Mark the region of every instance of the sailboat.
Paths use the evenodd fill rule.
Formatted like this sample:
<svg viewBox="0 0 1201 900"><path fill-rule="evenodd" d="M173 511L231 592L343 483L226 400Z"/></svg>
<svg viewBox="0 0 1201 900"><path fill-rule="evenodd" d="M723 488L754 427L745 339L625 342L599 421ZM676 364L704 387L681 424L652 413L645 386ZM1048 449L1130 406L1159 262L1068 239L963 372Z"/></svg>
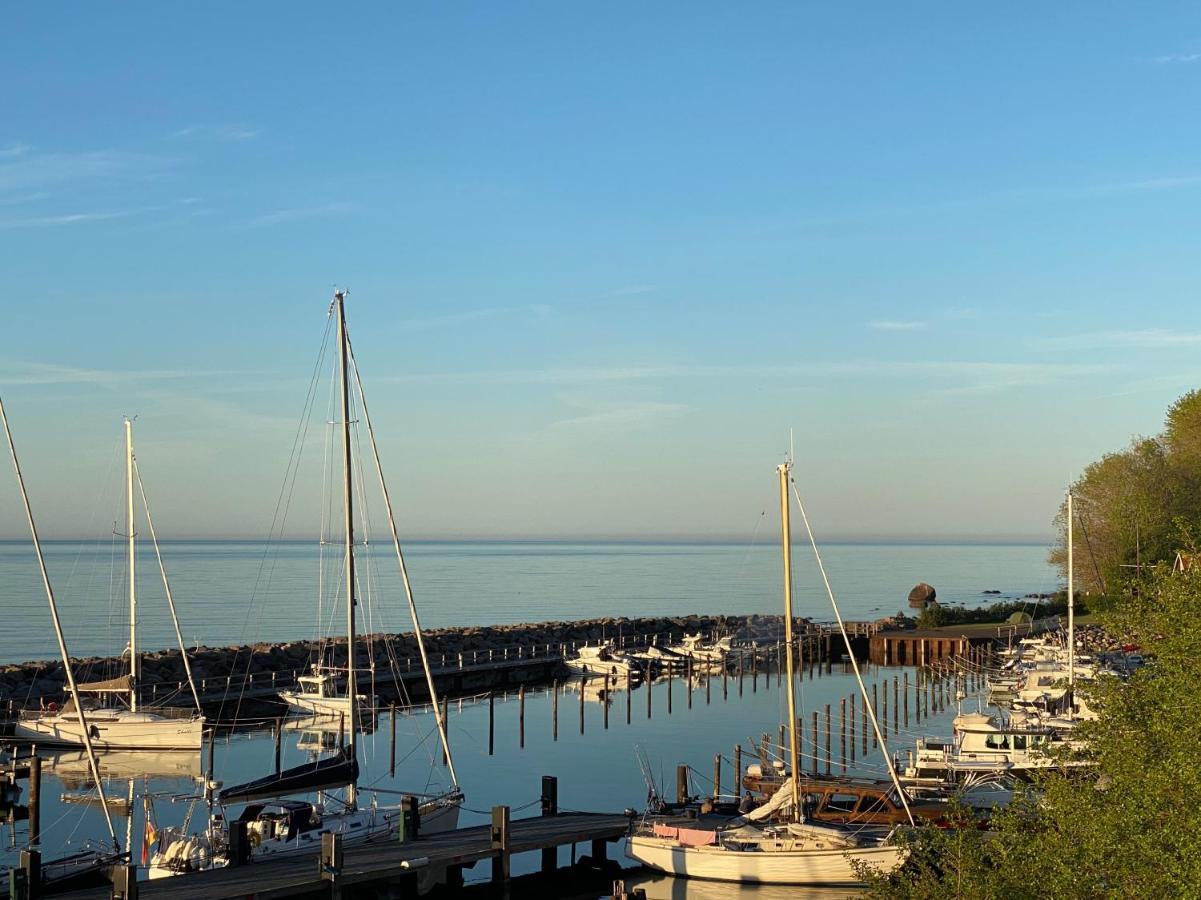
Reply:
<svg viewBox="0 0 1201 900"><path fill-rule="evenodd" d="M163 828L149 868L151 879L228 865L230 846L225 805L247 804L235 820L246 828L252 859L274 858L281 855L316 853L324 832L340 833L345 845L385 839L396 833L404 813L402 805L380 805L374 797L368 806L359 805L357 736L362 733L361 702L349 702L358 680L356 665L356 577L351 425L351 368L354 361L346 325L344 291L336 291L330 313L336 315L341 420L339 425L343 472L344 601L346 609L347 659L343 677L346 687L338 713L344 716L346 743L334 753L305 763L209 794L210 810L207 830L190 835L185 828ZM421 833L426 834L455 829L463 800L411 588L358 368L353 365L359 409L367 429L429 694L433 713L452 784L449 790L434 794L416 792ZM321 791L317 803L285 798ZM344 798L335 798L326 790L345 787Z"/></svg>
<svg viewBox="0 0 1201 900"><path fill-rule="evenodd" d="M905 860L905 850L877 836L858 834L803 818L799 782L790 776L766 804L728 826L712 830L680 825L679 821L648 818L626 839L626 854L644 865L676 876L728 882L797 885L853 885L861 882L853 863L865 864L884 871L891 871ZM789 488L791 461L778 466L781 515L781 535L784 570L784 626L785 632L788 727L792 772L801 772L794 680L793 606ZM912 817L900 786L896 785L911 825ZM880 742L887 763L887 751L881 738Z"/></svg>
<svg viewBox="0 0 1201 900"><path fill-rule="evenodd" d="M128 674L115 678L77 685L78 691L103 698L124 696L127 707L109 707L89 700L89 727L93 744L97 749L199 751L203 740L204 719L188 667L188 676L195 702L195 709L143 708L140 699L141 659L138 647L138 608L136 566L135 486L142 488L133 449L132 420L124 419L126 445L126 512L130 625ZM14 726L14 738L45 746L83 747L84 737L71 700L63 709L23 710ZM189 661L160 555L159 563L185 668ZM147 522L150 508L146 503Z"/></svg>

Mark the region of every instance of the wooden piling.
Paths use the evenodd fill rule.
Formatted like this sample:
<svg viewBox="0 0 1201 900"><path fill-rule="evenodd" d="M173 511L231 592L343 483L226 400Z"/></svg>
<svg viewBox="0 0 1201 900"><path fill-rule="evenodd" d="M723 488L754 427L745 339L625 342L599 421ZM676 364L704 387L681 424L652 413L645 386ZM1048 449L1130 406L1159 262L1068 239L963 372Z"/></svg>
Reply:
<svg viewBox="0 0 1201 900"><path fill-rule="evenodd" d="M740 798L742 791L742 786L741 782L742 776L742 767L741 763L742 753L742 748L740 743L734 747L734 778L733 795Z"/></svg>
<svg viewBox="0 0 1201 900"><path fill-rule="evenodd" d="M626 724L631 725L632 707L632 671L627 669L625 678L626 684Z"/></svg>
<svg viewBox="0 0 1201 900"><path fill-rule="evenodd" d="M721 794L721 768L722 758L720 752L714 756L714 776L713 780L714 788L714 802L717 802Z"/></svg>
<svg viewBox="0 0 1201 900"><path fill-rule="evenodd" d="M609 717L611 701L610 676L606 674L604 692L602 699L603 721L603 728L608 731L609 725ZM617 675L611 675L614 689L616 685Z"/></svg>
<svg viewBox="0 0 1201 900"><path fill-rule="evenodd" d="M904 724L907 729L909 726L909 675L907 671L903 674L904 684L903 698L904 710Z"/></svg>
<svg viewBox="0 0 1201 900"><path fill-rule="evenodd" d="M688 802L689 794L689 772L687 764L678 764L676 774L676 802L682 805Z"/></svg>
<svg viewBox="0 0 1201 900"><path fill-rule="evenodd" d="M832 757L831 707L831 704L825 704L825 767L825 773L828 777L831 773Z"/></svg>
<svg viewBox="0 0 1201 900"><path fill-rule="evenodd" d="M559 729L558 726L559 718L558 714L559 706L559 682L556 678L552 684L552 739L557 742Z"/></svg>
<svg viewBox="0 0 1201 900"><path fill-rule="evenodd" d="M667 713L671 716L673 709L673 698L674 676L674 666L669 664L668 670L667 691Z"/></svg>
<svg viewBox="0 0 1201 900"><path fill-rule="evenodd" d="M488 756L494 755L495 743L495 726L494 722L495 714L495 692L490 691L488 697ZM395 744L393 740L393 760L394 756Z"/></svg>
<svg viewBox="0 0 1201 900"><path fill-rule="evenodd" d="M282 738L282 719L277 717L274 722L273 730L274 748L274 759L275 773L279 774L281 770Z"/></svg>
<svg viewBox="0 0 1201 900"><path fill-rule="evenodd" d="M740 650L738 661L738 691L739 697L742 697L744 693L744 667L745 653Z"/></svg>
<svg viewBox="0 0 1201 900"><path fill-rule="evenodd" d="M840 701L840 770L843 775L847 770L847 735L846 722L847 702L844 696Z"/></svg>
<svg viewBox="0 0 1201 900"><path fill-rule="evenodd" d="M519 717L519 748L524 748L525 742L525 709L526 689L524 684L520 684L518 691Z"/></svg>
<svg viewBox="0 0 1201 900"><path fill-rule="evenodd" d="M40 847L41 839L41 817L42 769L42 758L35 754L28 758L29 767L28 782L28 842L31 847Z"/></svg>
<svg viewBox="0 0 1201 900"><path fill-rule="evenodd" d="M396 703L390 704L390 728L391 732L389 773L391 777L395 777L397 716ZM490 740L490 754L491 752L491 738Z"/></svg>
<svg viewBox="0 0 1201 900"><path fill-rule="evenodd" d="M818 773L818 767L819 745L818 732L819 726L817 709L812 712L812 729L811 738L812 760L811 770L815 777Z"/></svg>
<svg viewBox="0 0 1201 900"><path fill-rule="evenodd" d="M899 727L898 714L899 716L898 702L899 686L897 677L893 676L892 682L893 692L892 712L893 714L893 729L894 733L898 731Z"/></svg>
<svg viewBox="0 0 1201 900"><path fill-rule="evenodd" d="M887 682L885 682L883 694L883 699L881 719L881 725L884 739L888 737L888 699Z"/></svg>
<svg viewBox="0 0 1201 900"><path fill-rule="evenodd" d="M878 712L880 708L879 704L878 689L878 683L873 683L872 688L872 695L873 693L872 703L873 711ZM878 739L873 729L872 738L872 744L873 748L878 747Z"/></svg>
<svg viewBox="0 0 1201 900"><path fill-rule="evenodd" d="M541 816L554 816L558 814L557 795L557 778L553 776L543 776L540 801ZM541 852L541 872L545 875L553 873L557 868L557 847L544 847Z"/></svg>
<svg viewBox="0 0 1201 900"><path fill-rule="evenodd" d="M587 681L587 677L581 677L579 711L579 732L582 736L585 732L585 688Z"/></svg>
<svg viewBox="0 0 1201 900"><path fill-rule="evenodd" d="M853 765L856 759L856 696L853 692L849 697L850 706L849 713L850 735L850 760Z"/></svg>
<svg viewBox="0 0 1201 900"><path fill-rule="evenodd" d="M493 884L507 884L510 876L510 859L511 855L510 838L510 806L494 806L492 810L491 839L492 849L500 851L493 857L491 879Z"/></svg>

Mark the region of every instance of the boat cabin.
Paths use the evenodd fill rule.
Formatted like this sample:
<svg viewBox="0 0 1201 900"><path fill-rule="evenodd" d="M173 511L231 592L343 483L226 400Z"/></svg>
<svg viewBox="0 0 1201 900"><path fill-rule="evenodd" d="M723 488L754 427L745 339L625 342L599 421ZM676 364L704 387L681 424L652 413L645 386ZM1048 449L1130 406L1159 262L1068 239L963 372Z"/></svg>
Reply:
<svg viewBox="0 0 1201 900"><path fill-rule="evenodd" d="M336 688L335 677L331 674L302 675L297 679L299 687L299 693L305 696L317 698L335 698L339 696Z"/></svg>

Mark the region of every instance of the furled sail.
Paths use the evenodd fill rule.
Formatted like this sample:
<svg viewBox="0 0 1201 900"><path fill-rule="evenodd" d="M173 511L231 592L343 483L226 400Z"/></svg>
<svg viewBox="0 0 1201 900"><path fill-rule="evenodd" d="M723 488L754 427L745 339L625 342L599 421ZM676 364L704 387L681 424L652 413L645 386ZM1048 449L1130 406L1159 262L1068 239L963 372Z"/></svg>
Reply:
<svg viewBox="0 0 1201 900"><path fill-rule="evenodd" d="M278 797L291 794L303 793L351 784L357 779L359 772L357 760L348 756L344 750L335 755L297 766L248 782L228 787L218 793L217 800L222 803L234 803L269 797Z"/></svg>
<svg viewBox="0 0 1201 900"><path fill-rule="evenodd" d="M82 692L99 693L128 693L132 687L132 678L129 674L106 680L78 684L77 689Z"/></svg>

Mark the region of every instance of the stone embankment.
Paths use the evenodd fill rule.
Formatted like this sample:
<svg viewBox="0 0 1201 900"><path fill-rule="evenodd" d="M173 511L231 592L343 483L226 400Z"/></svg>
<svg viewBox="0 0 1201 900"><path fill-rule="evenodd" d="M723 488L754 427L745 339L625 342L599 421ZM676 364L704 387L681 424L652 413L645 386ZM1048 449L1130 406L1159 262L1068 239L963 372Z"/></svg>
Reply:
<svg viewBox="0 0 1201 900"><path fill-rule="evenodd" d="M509 656L544 654L558 652L559 647L630 636L679 640L685 633L732 634L742 638L777 638L781 629L781 616L697 616L641 618L613 618L426 630L426 648L436 665L468 655L472 661ZM195 680L242 680L251 675L270 678L272 672L293 674L307 668L324 647L326 661L336 665L345 663L345 641L293 641L213 648L202 646L188 652ZM38 661L0 666L0 701L11 700L15 706L37 706L43 700L57 699L65 689L63 667L58 661ZM358 667L368 667L374 654L376 668L419 668L419 654L414 633L362 637L356 657ZM174 685L187 679L178 649L145 653L142 657L142 684L148 688L156 684ZM121 675L129 665L124 659L91 657L74 661L77 681L97 680ZM798 627L808 627L806 619Z"/></svg>

